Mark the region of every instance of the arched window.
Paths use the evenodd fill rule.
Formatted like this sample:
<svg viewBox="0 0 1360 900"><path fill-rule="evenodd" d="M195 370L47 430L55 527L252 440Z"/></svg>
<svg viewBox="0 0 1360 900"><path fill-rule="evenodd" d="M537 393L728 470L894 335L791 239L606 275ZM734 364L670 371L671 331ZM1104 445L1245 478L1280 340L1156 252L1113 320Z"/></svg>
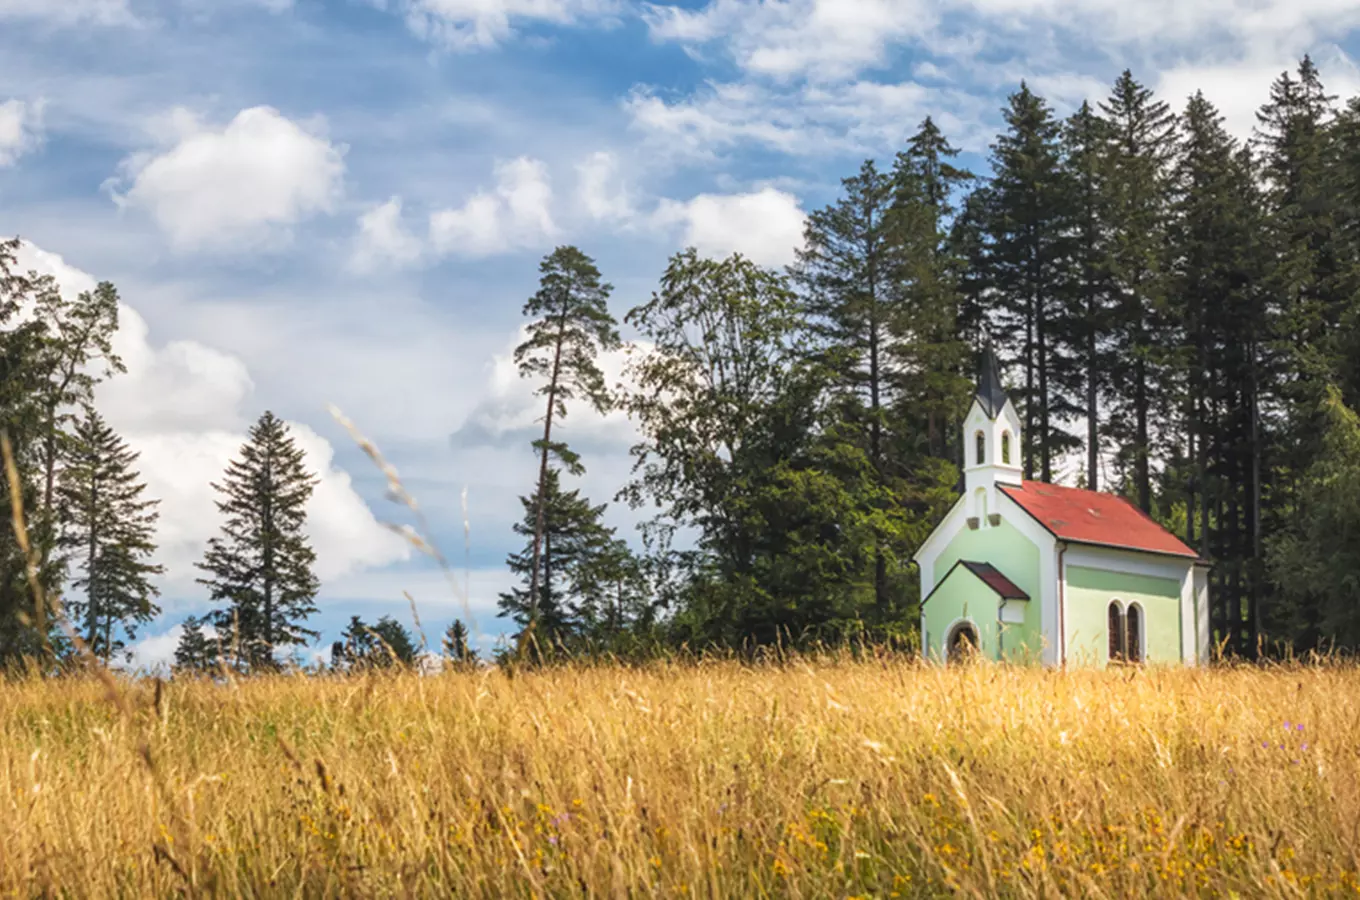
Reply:
<svg viewBox="0 0 1360 900"><path fill-rule="evenodd" d="M975 459L977 465L982 465L986 463L985 454L985 434L981 431L977 431L975 438Z"/></svg>
<svg viewBox="0 0 1360 900"><path fill-rule="evenodd" d="M1004 431L1002 435L1001 444L1001 462L1006 465L1010 465L1010 447L1011 441L1009 431Z"/></svg>
<svg viewBox="0 0 1360 900"><path fill-rule="evenodd" d="M1121 661L1125 659L1125 620L1124 613L1118 601L1113 601L1109 604L1107 620L1108 644L1108 657L1111 662Z"/></svg>
<svg viewBox="0 0 1360 900"><path fill-rule="evenodd" d="M1129 606L1125 615L1125 626L1126 658L1129 662L1138 663L1143 662L1143 652L1142 643L1143 633L1142 610L1137 604Z"/></svg>

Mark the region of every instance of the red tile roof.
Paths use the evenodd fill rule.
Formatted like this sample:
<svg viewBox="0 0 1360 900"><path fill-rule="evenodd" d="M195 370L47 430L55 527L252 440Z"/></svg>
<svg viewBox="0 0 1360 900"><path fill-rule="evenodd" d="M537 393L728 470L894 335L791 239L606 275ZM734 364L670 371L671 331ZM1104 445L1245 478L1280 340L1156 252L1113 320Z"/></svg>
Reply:
<svg viewBox="0 0 1360 900"><path fill-rule="evenodd" d="M1029 595L1011 581L992 565L985 563L961 560L959 564L965 567L991 588L1003 599L1018 599L1029 600Z"/></svg>
<svg viewBox="0 0 1360 900"><path fill-rule="evenodd" d="M1127 500L1116 495L1025 480L1021 486L999 485L1000 489L1060 540L1198 559L1197 553Z"/></svg>

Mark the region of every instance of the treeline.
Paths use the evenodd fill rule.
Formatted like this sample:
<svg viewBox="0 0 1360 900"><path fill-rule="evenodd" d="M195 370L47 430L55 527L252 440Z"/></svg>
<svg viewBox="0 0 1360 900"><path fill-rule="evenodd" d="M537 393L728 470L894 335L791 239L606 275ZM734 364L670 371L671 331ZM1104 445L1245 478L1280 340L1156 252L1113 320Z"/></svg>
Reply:
<svg viewBox="0 0 1360 900"><path fill-rule="evenodd" d="M1211 560L1214 641L1243 655L1272 647L1360 646L1360 204L1360 97L1339 105L1307 58L1273 84L1251 141L1236 140L1200 93L1176 111L1125 72L1105 100L1062 119L1025 84L1008 98L986 173L964 171L954 148L929 117L888 165L866 160L829 206L811 213L796 263L782 271L684 250L671 258L653 295L616 321L608 308L613 291L588 255L566 246L544 258L516 363L543 405L531 482L516 531L525 544L506 561L521 583L500 597L501 612L519 627L510 655L647 655L672 649L865 640L910 646L917 638L919 584L910 556L957 498L963 452L959 423L968 410L979 351L990 343L1003 358L1023 424L1024 475L1123 493ZM123 369L110 344L118 319L113 285L66 299L51 279L16 271L17 241L0 244L0 418L18 478L0 482L0 500L26 512L28 549L0 515L0 661L70 658L70 640L52 615L59 595L79 640L108 660L156 615L155 501L145 498L134 455L92 408L93 387ZM314 480L282 422L266 412L217 487L223 526L198 565L216 609L186 624L177 660L181 668L259 670L318 637L306 627L318 589L304 517ZM568 484L590 464L560 438L564 418L624 410L638 428L631 479L618 496L596 503ZM355 619L331 653L337 668L374 667L416 658L410 634L387 617L371 625ZM647 511L637 549L603 522L610 501ZM621 326L635 335L623 385L607 384L600 358L623 347ZM442 642L448 657L473 662L465 627L456 622Z"/></svg>
<svg viewBox="0 0 1360 900"><path fill-rule="evenodd" d="M1026 477L1121 492L1212 561L1214 641L1233 652L1360 644L1360 282L1360 98L1338 106L1308 58L1274 82L1251 141L1237 141L1201 93L1176 111L1125 71L1104 101L1061 119L1025 84L1008 98L985 177L960 168L956 151L929 117L888 167L867 160L830 205L811 214L797 262L785 271L766 270L739 256L713 261L686 250L672 258L653 297L623 317L649 352L633 357L626 385L608 391L596 360L620 342L606 303L611 292L589 257L562 247L543 261L541 289L524 309L532 331L516 357L545 403L534 491L523 499L525 549L508 560L524 584L501 598L502 611L521 626L520 641L569 653L663 646L914 638L919 588L910 555L955 500L963 452L959 427L968 408L978 353L990 342L1005 361L1024 427L1022 461ZM587 397L596 411L622 406L640 429L632 480L616 500L651 510L638 555L601 523L605 507L561 486L561 473L579 473L584 462L553 434L569 397Z"/></svg>

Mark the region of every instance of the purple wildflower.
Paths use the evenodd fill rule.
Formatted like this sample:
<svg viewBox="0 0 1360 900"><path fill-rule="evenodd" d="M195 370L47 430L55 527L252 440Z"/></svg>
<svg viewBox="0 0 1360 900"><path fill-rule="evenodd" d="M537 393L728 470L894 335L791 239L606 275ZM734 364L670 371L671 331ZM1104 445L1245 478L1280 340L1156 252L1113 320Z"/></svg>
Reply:
<svg viewBox="0 0 1360 900"><path fill-rule="evenodd" d="M554 846L558 845L558 837L555 835L549 835L548 839L550 844Z"/></svg>
<svg viewBox="0 0 1360 900"><path fill-rule="evenodd" d="M1304 731L1304 726L1301 722L1296 725L1296 730L1300 732Z"/></svg>
<svg viewBox="0 0 1360 900"><path fill-rule="evenodd" d="M1302 743L1300 749L1304 751L1306 751L1307 750L1309 745L1305 742L1306 743Z"/></svg>

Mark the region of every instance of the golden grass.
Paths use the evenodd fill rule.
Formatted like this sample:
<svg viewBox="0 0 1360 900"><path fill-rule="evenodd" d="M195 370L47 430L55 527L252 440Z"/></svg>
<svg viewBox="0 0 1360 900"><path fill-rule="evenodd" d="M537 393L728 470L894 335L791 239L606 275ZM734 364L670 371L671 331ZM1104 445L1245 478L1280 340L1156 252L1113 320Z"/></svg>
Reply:
<svg viewBox="0 0 1360 900"><path fill-rule="evenodd" d="M1138 895L1360 895L1360 670L1349 667L1060 673L985 665L948 671L895 662L820 661L752 667L726 663L558 669L507 676L499 671L338 679L278 676L226 685L188 681L128 684L122 713L96 680L0 683L0 892L26 896L659 896L804 897L977 895L1124 897Z"/></svg>

